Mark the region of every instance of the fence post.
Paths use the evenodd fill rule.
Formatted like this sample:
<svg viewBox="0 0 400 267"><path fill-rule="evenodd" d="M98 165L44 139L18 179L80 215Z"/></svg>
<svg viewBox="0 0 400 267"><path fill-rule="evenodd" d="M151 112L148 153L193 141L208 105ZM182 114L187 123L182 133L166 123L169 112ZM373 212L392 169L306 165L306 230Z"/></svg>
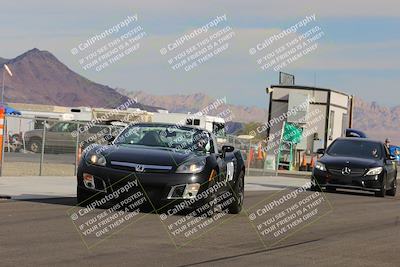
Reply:
<svg viewBox="0 0 400 267"><path fill-rule="evenodd" d="M45 146L46 138L46 128L47 122L48 121L44 120L43 125L42 141L41 154L40 163L39 176L42 176L43 163L44 159Z"/></svg>
<svg viewBox="0 0 400 267"><path fill-rule="evenodd" d="M1 147L0 158L1 156L0 163L0 176L3 176L4 156L4 148L6 135L6 131L5 122L6 122L5 117L5 110L3 106L1 109L0 107L0 143Z"/></svg>
<svg viewBox="0 0 400 267"><path fill-rule="evenodd" d="M76 145L75 156L74 172L74 176L78 175L77 174L78 161L80 160L81 148L79 142L79 129L80 125L78 122L77 127Z"/></svg>
<svg viewBox="0 0 400 267"><path fill-rule="evenodd" d="M247 169L247 176L249 176L250 172L250 163L251 155L250 157L251 147L251 141L250 139L249 146L249 151L247 161L247 166L248 164Z"/></svg>

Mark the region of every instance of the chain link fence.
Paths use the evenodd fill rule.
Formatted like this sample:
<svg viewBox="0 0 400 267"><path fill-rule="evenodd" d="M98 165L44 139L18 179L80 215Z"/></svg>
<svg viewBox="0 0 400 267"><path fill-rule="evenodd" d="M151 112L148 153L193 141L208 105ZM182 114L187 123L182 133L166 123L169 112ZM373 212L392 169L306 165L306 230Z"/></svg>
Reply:
<svg viewBox="0 0 400 267"><path fill-rule="evenodd" d="M106 136L112 135L114 136L122 129L123 125L94 124L72 121L62 121L54 119L42 118L32 118L17 116L5 116L4 130L5 136L4 140L2 164L2 176L72 176L76 174L77 165L81 151L88 146L92 144L103 144L107 143Z"/></svg>
<svg viewBox="0 0 400 267"><path fill-rule="evenodd" d="M274 170L268 168L266 160L267 160L264 143L260 141L256 141L252 139L244 139L237 136L231 135L227 135L227 142L236 148L240 150L244 159L246 163L247 175L268 175L275 174Z"/></svg>
<svg viewBox="0 0 400 267"><path fill-rule="evenodd" d="M2 176L75 176L77 165L82 150L92 144L106 144L105 136L116 136L125 125L95 124L88 122L64 121L54 119L44 118L33 118L18 116L6 116L5 121L4 156L2 160ZM270 175L275 173L275 171L267 168L267 158L262 142L254 141L250 139L242 139L236 136L228 135L225 143L229 144L240 150L245 161L248 175Z"/></svg>

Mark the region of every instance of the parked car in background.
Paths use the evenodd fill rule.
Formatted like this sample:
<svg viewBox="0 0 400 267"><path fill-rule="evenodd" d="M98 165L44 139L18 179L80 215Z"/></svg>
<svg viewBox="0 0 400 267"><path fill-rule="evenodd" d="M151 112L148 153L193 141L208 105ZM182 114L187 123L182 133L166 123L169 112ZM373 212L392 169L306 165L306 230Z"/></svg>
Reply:
<svg viewBox="0 0 400 267"><path fill-rule="evenodd" d="M112 134L116 130L120 130L122 126L104 125L94 125L84 130L78 131L78 122L62 121L46 127L45 136L45 146L44 148L46 152L65 153L75 153L77 141L84 148L93 143L99 142L106 134ZM37 153L41 151L43 139L43 129L35 129L24 133L24 138L26 149L35 153ZM79 122L80 128L88 122ZM79 139L77 140L77 134L79 131Z"/></svg>

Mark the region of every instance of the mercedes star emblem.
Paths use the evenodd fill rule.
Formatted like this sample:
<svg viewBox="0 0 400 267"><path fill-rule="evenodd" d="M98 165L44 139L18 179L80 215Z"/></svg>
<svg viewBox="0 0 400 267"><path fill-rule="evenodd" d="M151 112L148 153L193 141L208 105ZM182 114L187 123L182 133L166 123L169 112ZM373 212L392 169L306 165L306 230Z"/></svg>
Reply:
<svg viewBox="0 0 400 267"><path fill-rule="evenodd" d="M351 173L351 169L348 167L346 167L342 169L342 174L345 175L350 175Z"/></svg>

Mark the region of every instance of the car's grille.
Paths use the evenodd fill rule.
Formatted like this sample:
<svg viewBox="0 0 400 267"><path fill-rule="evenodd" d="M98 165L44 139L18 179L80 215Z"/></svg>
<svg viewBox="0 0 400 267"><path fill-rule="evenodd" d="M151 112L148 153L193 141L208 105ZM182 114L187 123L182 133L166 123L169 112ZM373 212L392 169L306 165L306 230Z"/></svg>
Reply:
<svg viewBox="0 0 400 267"><path fill-rule="evenodd" d="M328 171L332 174L336 176L345 176L353 177L362 176L364 175L366 171L365 169L355 168L350 168L351 170L350 174L346 175L343 174L342 172L343 168L328 168Z"/></svg>
<svg viewBox="0 0 400 267"><path fill-rule="evenodd" d="M158 165L150 165L133 163L129 162L111 161L111 167L116 169L125 170L133 172L141 172L150 173L148 172L155 173L167 173L171 171L172 170L172 166Z"/></svg>

